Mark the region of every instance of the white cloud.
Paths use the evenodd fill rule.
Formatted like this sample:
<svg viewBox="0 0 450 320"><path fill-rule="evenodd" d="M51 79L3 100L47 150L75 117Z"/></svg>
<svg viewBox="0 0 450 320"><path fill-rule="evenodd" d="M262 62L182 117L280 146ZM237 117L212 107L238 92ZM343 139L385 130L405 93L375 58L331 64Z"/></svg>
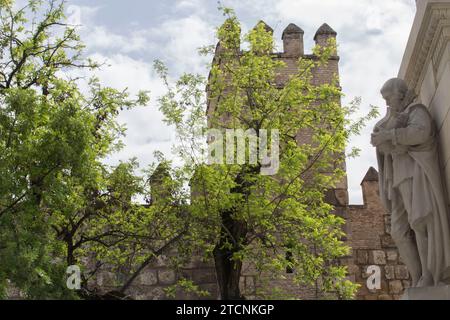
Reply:
<svg viewBox="0 0 450 320"><path fill-rule="evenodd" d="M254 26L258 20L263 19L274 28L278 44L283 29L291 22L295 23L305 30L305 47L307 51L313 44L312 39L316 30L325 21L338 32L341 81L346 97L343 103L347 103L356 96L362 97L361 114L367 112L369 104L378 105L382 114L384 113L384 103L379 94L379 89L386 80L397 75L413 19L415 4L413 0L246 0L222 0L223 5L233 7L242 21L243 31ZM133 93L140 89L150 89L154 99L162 89L151 68L152 60L158 58L164 60L175 75L185 72L198 72L207 75L207 71L204 67L208 60L199 57L196 51L197 47L214 43L215 25L221 18L219 13L207 11L213 9L209 0L178 0L172 7L165 20L138 30L124 29L120 34L111 32L106 25L102 26L95 24L95 16L99 12L98 8L80 7L81 21L86 27L81 30L89 51L97 53L97 57L107 58L111 62L111 66L100 73L101 79L106 83L119 88L128 87ZM171 130L162 124L162 116L157 111L153 103L151 107L138 109L122 114L120 119L128 124L127 148L112 159L127 158L137 154L141 162L148 162L152 152L158 148L168 151L170 144L164 141ZM370 166L376 166L374 150L369 144L373 121L364 131L362 135L353 139L352 144L362 149L361 156L355 160L349 159L347 163L350 199L352 203L361 203L362 199L359 184ZM132 19L136 29L142 24L125 14L124 19Z"/></svg>
<svg viewBox="0 0 450 320"><path fill-rule="evenodd" d="M125 36L113 33L103 26L96 26L89 29L89 32L86 32L83 39L88 45L89 51L102 51L106 50L124 53L128 53L137 52L145 50L147 44L147 40L142 32L135 32L129 36Z"/></svg>
<svg viewBox="0 0 450 320"><path fill-rule="evenodd" d="M191 15L180 19L169 20L154 28L148 31L149 33L158 34L160 39L164 46L164 55L163 60L168 60L176 72L190 72L205 73L205 63L210 62L198 56L197 49L203 46L213 44L215 31L214 26L209 24L197 15Z"/></svg>
<svg viewBox="0 0 450 320"><path fill-rule="evenodd" d="M90 25L98 12L102 8L98 6L82 6L71 4L67 6L66 11L67 21L69 24L81 26L86 26Z"/></svg>
<svg viewBox="0 0 450 320"><path fill-rule="evenodd" d="M414 1L402 0L342 0L338 1L332 0L301 0L297 1L281 0L276 3L275 9L278 18L286 24L293 22L302 27L305 31L306 48L313 45L312 39L317 28L325 22L338 32L339 54L341 58L340 65L341 82L346 96L342 103L347 103L357 96L362 98L361 110L359 116L369 111L369 105L377 105L383 116L385 112L385 103L381 98L379 91L383 83L390 78L397 75L412 23L415 5ZM347 159L347 168L349 187L350 203L362 203L360 183L370 166L377 168L375 152L369 142L372 129L376 121L371 121L360 136L356 137L351 141L351 146L355 146L361 149L361 155L356 159Z"/></svg>
<svg viewBox="0 0 450 320"><path fill-rule="evenodd" d="M204 8L204 4L202 0L177 0L175 6L176 9L180 10L189 9L194 10L198 10Z"/></svg>
<svg viewBox="0 0 450 320"><path fill-rule="evenodd" d="M108 57L100 54L96 54L91 57L97 61L106 61L109 66L104 67L96 74L99 78L102 84L108 86L118 89L122 89L127 88L131 95L135 95L141 90L151 90L152 101L150 105L129 110L122 111L119 116L119 122L126 125L127 129L127 134L124 140L125 146L123 150L113 156L110 160L112 162L117 162L117 160L126 160L132 157L137 157L143 166L151 162L153 152L159 148L166 152L166 156L170 156L171 143L173 142L173 129L167 126L163 122L163 116L156 105L155 98L163 94L164 90L162 83L154 72L151 64L146 62L134 59L122 54L115 54Z"/></svg>
<svg viewBox="0 0 450 320"><path fill-rule="evenodd" d="M82 38L87 47L89 55L93 60L107 64L95 73L103 85L119 89L127 88L131 95L136 94L140 90L150 90L152 99L149 106L136 108L128 111L122 111L119 116L119 122L126 125L127 129L124 141L125 147L119 152L111 156L107 162L113 164L133 157L137 157L142 168L154 160L153 152L157 150L162 151L168 158L172 157L171 149L175 140L174 130L163 123L163 114L158 110L157 98L164 93L163 84L153 69L153 60L157 58L163 60L168 64L171 74L176 76L183 72L191 72L206 73L205 63L209 62L197 54L197 48L211 43L214 38L214 27L196 15L167 20L154 27L131 30L126 30L122 33L113 32L106 25L95 25L95 14L99 12L98 8L90 11L76 6L73 11L77 14L86 11L89 15L78 14L84 18L83 26L80 30ZM196 0L179 4L184 8L198 5Z"/></svg>

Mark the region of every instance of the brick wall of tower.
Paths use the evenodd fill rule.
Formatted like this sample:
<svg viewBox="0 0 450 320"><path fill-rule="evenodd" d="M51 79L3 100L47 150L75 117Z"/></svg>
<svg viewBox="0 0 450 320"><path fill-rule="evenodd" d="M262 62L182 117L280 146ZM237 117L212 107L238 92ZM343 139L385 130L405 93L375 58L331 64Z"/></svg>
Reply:
<svg viewBox="0 0 450 320"><path fill-rule="evenodd" d="M332 190L326 196L327 201L335 206L334 213L345 219L346 244L352 249L349 256L342 259L341 263L347 266L349 271L349 279L361 285L356 298L364 300L376 300L399 299L404 289L410 286L410 277L407 269L399 256L398 251L390 235L390 223L389 216L383 208L379 197L377 171L371 167L361 184L364 201L364 205L349 205L347 179L346 177ZM297 73L297 62L300 56L306 59L313 59L313 55L305 55L303 51L303 31L297 38L300 44L285 43L291 41L293 37L285 37L283 33L284 52L274 54L274 59L279 59L285 63L286 67L280 71L276 82L281 88L291 76ZM302 299L316 299L325 297L319 297L313 288L307 288L292 284L292 274L283 274L284 280L280 279L278 274L273 280L269 274L261 276L270 282L270 287L281 287L285 293L290 294ZM250 299L257 298L256 291L262 288L262 284L258 282L262 277L248 266L244 265L242 274L241 285L242 292ZM334 78L339 76L339 58L337 54L331 58L326 66L314 70L313 80L316 85L330 82ZM381 289L368 289L367 282L369 275L367 271L369 266L378 266L381 273ZM316 44L325 45L330 37L335 37L336 33L325 23L318 31L315 37ZM298 137L298 143L304 143L309 142L311 138L308 132L302 131ZM344 161L343 169L346 170Z"/></svg>
<svg viewBox="0 0 450 320"><path fill-rule="evenodd" d="M364 202L364 205L351 205L348 207L347 230L347 243L352 249L352 253L345 263L349 266L350 278L361 286L357 294L357 299L364 300L391 300L400 298L405 288L408 288L411 284L411 280L407 269L400 257L397 249L390 235L390 217L385 211L380 200L378 182L378 173L374 168L370 168L363 180L361 184ZM368 277L371 276L367 272L369 266L377 266L381 272L381 288L369 290L367 283Z"/></svg>
<svg viewBox="0 0 450 320"><path fill-rule="evenodd" d="M361 285L356 299L398 299L405 288L410 285L409 275L399 256L398 252L389 235L389 218L382 207L378 193L377 172L371 168L361 184L365 205L349 205L346 178L341 181L336 188L327 193L326 200L335 206L334 213L345 219L346 242L352 249L350 255L341 260L342 264L348 266L349 278ZM177 252L169 252L160 257L154 264L146 268L127 293L134 299L168 299L163 290L173 284L181 277L191 279L203 289L211 292L210 299L218 299L218 293L213 261L204 262L195 258L177 273L170 268L164 259ZM287 273L272 275L261 275L244 262L240 284L242 292L248 299L257 299L262 297L258 293L263 287L264 282L268 281L270 288L279 287L283 293L302 299L322 299L327 297L319 296L314 288L295 285L292 280L293 274ZM283 86L290 76L297 73L297 62L299 58L313 59L313 55L305 55L303 51L303 31L294 25L289 25L283 34L284 51L273 55L275 59L279 59L287 65L280 71L277 80L279 86ZM314 83L319 84L330 82L334 77L339 76L339 58L336 54L330 59L328 64L314 71ZM96 279L95 285L102 291L114 290L119 275L106 271ZM381 273L381 289L369 290L366 285L368 276L367 267L372 265L379 266ZM323 25L315 35L316 43L324 45L330 37L335 37L336 33L327 25ZM311 138L307 131L298 135L298 143L309 142ZM197 296L179 292L176 297L180 299L199 299ZM210 101L207 112L209 117L214 111L214 101Z"/></svg>
<svg viewBox="0 0 450 320"><path fill-rule="evenodd" d="M310 300L327 298L321 295L320 291L316 290L313 286L303 286L294 284L292 280L294 274L287 273L274 275L264 274L260 275L248 265L244 263L241 282L241 291L250 299L258 299L256 292L268 293L263 291L264 287L275 288L279 289L279 296L275 295L275 298L282 298L285 296L294 296L300 299ZM282 88L291 76L298 74L298 61L300 57L304 59L314 59L314 56L303 52L303 31L297 29L296 37L289 34L294 29L292 24L287 27L283 33L284 51L279 53L274 54L274 58L282 61L286 66L277 74L277 85ZM326 196L327 202L335 206L334 214L347 218L348 204L347 179L345 176L335 189L329 190ZM312 69L313 77L312 82L316 85L330 83L334 78L339 77L339 57L337 53L331 57L327 64L318 68ZM317 32L315 39L316 43L323 46L327 45L328 39L337 37L335 32L329 32L322 34L323 25ZM311 134L306 130L301 130L296 137L299 144L311 142ZM288 42L296 40L301 43L297 45L292 45ZM342 166L345 171L345 161ZM333 296L329 296L328 298L333 298Z"/></svg>
<svg viewBox="0 0 450 320"><path fill-rule="evenodd" d="M411 280L407 269L403 263L392 239L389 234L390 218L383 208L380 200L378 188L378 172L371 167L361 183L364 205L344 205L336 206L335 212L346 220L345 228L346 236L345 242L351 249L350 255L342 259L341 263L347 266L349 271L349 279L361 285L355 298L361 300L392 300L400 298L405 288L410 286ZM193 258L191 262L176 272L169 267L168 261L171 255L177 255L173 250L163 254L151 265L144 270L127 292L133 299L169 299L163 290L173 284L181 277L193 280L201 289L209 291L211 295L206 299L218 299L218 292L213 261L203 261L198 258ZM283 293L302 299L322 299L326 297L316 295L315 287L305 287L293 284L292 279L294 275L289 273L273 275L261 275L247 264L244 263L240 285L243 294L249 299L258 299L262 297L256 293L263 288L262 281L268 281L270 288L279 287ZM121 275L104 269L92 282L92 286L103 292L114 291L121 280ZM369 275L367 271L369 266L378 266L381 273L381 288L371 290L366 286ZM179 291L175 299L200 299L196 295ZM18 297L17 293L11 288L11 297ZM283 294L278 297L283 298Z"/></svg>

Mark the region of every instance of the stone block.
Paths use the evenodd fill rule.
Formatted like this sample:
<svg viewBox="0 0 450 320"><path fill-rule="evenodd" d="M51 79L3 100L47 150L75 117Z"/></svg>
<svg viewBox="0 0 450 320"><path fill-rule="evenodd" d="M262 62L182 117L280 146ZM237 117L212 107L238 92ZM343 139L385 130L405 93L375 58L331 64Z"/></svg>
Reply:
<svg viewBox="0 0 450 320"><path fill-rule="evenodd" d="M368 252L364 250L357 250L357 263L361 265L364 265L368 263L369 255L368 257Z"/></svg>
<svg viewBox="0 0 450 320"><path fill-rule="evenodd" d="M396 250L388 250L386 253L388 263L389 262L396 263L398 258L398 254Z"/></svg>
<svg viewBox="0 0 450 320"><path fill-rule="evenodd" d="M164 267L168 266L170 258L166 255L160 255L154 259L154 263L152 263L153 266L160 267Z"/></svg>
<svg viewBox="0 0 450 320"><path fill-rule="evenodd" d="M203 260L203 258L199 256L193 256L191 260L189 262L185 267L189 269L194 269L201 268L210 267L214 265L212 261L207 261Z"/></svg>
<svg viewBox="0 0 450 320"><path fill-rule="evenodd" d="M385 265L386 263L386 256L384 251L380 250L374 250L370 252L369 258L369 262L370 264L381 265Z"/></svg>
<svg viewBox="0 0 450 320"><path fill-rule="evenodd" d="M378 300L391 300L393 299L392 296L384 294L385 295L380 295L378 296Z"/></svg>
<svg viewBox="0 0 450 320"><path fill-rule="evenodd" d="M126 294L132 299L141 300L145 300L146 298L144 294L149 289L147 288L140 287L138 286L132 285L127 289Z"/></svg>
<svg viewBox="0 0 450 320"><path fill-rule="evenodd" d="M390 265L386 266L385 267L385 276L387 280L394 280L395 278L395 267L393 266L388 266Z"/></svg>
<svg viewBox="0 0 450 320"><path fill-rule="evenodd" d="M174 284L176 280L176 275L174 271L172 270L166 269L168 270L158 270L158 280L160 284L169 285Z"/></svg>
<svg viewBox="0 0 450 320"><path fill-rule="evenodd" d="M404 280L409 278L409 273L407 267L403 265L400 265L395 267L395 274L397 279L401 279Z"/></svg>
<svg viewBox="0 0 450 320"><path fill-rule="evenodd" d="M150 286L157 284L158 280L157 278L156 271L154 270L148 270L148 269L141 272L141 273L138 280L139 284L143 285Z"/></svg>
<svg viewBox="0 0 450 320"><path fill-rule="evenodd" d="M392 280L394 281L389 281L389 292L392 294L400 294L403 290L403 285L401 281L399 280Z"/></svg>
<svg viewBox="0 0 450 320"><path fill-rule="evenodd" d="M109 286L109 287L117 285L116 276L116 274L112 272L106 271L101 271L97 277L97 284L100 286Z"/></svg>
<svg viewBox="0 0 450 320"><path fill-rule="evenodd" d="M193 272L193 279L196 284L215 283L216 283L216 279L215 270L213 269L199 269Z"/></svg>

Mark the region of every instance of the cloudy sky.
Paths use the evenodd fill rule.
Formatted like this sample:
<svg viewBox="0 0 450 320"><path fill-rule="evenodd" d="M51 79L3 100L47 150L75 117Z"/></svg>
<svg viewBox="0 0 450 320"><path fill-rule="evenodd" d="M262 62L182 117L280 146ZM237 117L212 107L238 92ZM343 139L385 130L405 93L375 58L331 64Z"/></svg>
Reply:
<svg viewBox="0 0 450 320"><path fill-rule="evenodd" d="M111 164L137 156L142 168L153 160L153 151L160 150L170 157L174 131L164 125L154 99L164 91L152 67L154 59L162 59L168 66L173 77L185 72L198 72L207 75L206 60L197 55L197 47L215 43L214 30L224 19L217 9L217 0L172 0L164 1L142 0L67 0L67 14L71 22L83 25L79 32L87 47L87 55L109 63L97 74L103 83L118 88L127 87L132 94L142 90L151 90L152 100L149 106L121 113L120 121L128 126L125 148L110 159ZM378 93L384 81L397 75L415 13L415 0L221 0L222 5L234 8L241 22L244 32L250 29L261 19L274 28L274 35L281 49L281 32L290 23L295 23L305 31L305 50L308 54L313 45L313 36L321 24L326 22L338 32L341 81L346 96L343 102L347 103L355 97L362 97L361 114L366 113L371 105L377 105L383 113L385 105ZM371 123L360 137L354 138L351 145L363 149L359 158L347 161L350 201L353 205L363 202L359 183L370 166L377 168L373 148L368 144L373 123Z"/></svg>

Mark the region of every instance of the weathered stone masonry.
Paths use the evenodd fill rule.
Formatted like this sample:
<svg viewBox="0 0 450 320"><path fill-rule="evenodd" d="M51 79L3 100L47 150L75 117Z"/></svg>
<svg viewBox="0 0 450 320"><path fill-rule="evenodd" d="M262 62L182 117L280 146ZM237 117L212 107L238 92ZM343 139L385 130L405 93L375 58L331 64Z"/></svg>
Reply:
<svg viewBox="0 0 450 320"><path fill-rule="evenodd" d="M374 168L370 168L361 183L364 205L349 205L346 178L333 190L327 194L327 201L335 206L335 213L346 220L345 231L347 235L346 242L352 249L350 255L341 260L342 264L347 265L349 272L349 278L362 286L357 295L357 299L373 300L398 299L405 288L410 285L410 281L408 271L399 258L398 252L389 234L389 216L385 212L380 201L378 187L378 174ZM168 252L160 256L156 262L144 269L126 293L135 299L167 299L164 289L173 284L181 277L193 280L202 289L211 292L209 299L219 299L213 262L205 262L195 258L177 273L168 266L167 258L177 252ZM302 29L291 23L284 31L282 37L284 50L280 53L275 53L274 58L279 59L286 63L286 68L281 70L277 80L281 87L289 77L297 72L297 62L300 57L312 59L313 55L305 55L303 39L304 33ZM289 279L293 274L285 273L286 280L272 280L273 286L282 287L285 292L292 294L302 299L320 299L314 289L295 286ZM314 82L318 84L330 82L334 77L339 76L339 58L336 52L327 65L314 71ZM257 273L244 267L241 280L241 289L248 299L257 299L256 292L259 285ZM116 273L103 271L91 285L98 288L102 293L114 290L123 279ZM381 288L376 290L369 290L366 285L368 276L367 271L368 266L378 266L381 271ZM330 37L336 37L336 33L329 25L323 24L313 38L318 45L325 45ZM195 295L179 292L175 299L199 299ZM306 132L298 135L298 142L302 143L311 139ZM208 116L213 112L214 106L208 105ZM17 293L11 292L11 298L18 297Z"/></svg>
<svg viewBox="0 0 450 320"><path fill-rule="evenodd" d="M346 218L347 222L346 229L348 237L348 244L352 249L352 254L346 262L348 266L351 279L361 285L357 295L357 299L376 300L384 300L399 299L404 289L410 286L410 277L407 269L401 261L396 247L389 233L390 229L390 222L389 215L385 213L380 200L378 184L378 173L372 166L368 171L361 184L364 202L364 205L349 205ZM368 276L367 271L368 266L379 266L381 273L381 288L376 290L369 290L366 285Z"/></svg>
<svg viewBox="0 0 450 320"><path fill-rule="evenodd" d="M364 205L349 205L346 178L334 189L327 194L327 200L335 206L335 214L346 219L345 230L347 234L346 242L352 249L351 255L342 259L342 263L348 266L350 279L361 285L357 295L357 299L375 300L380 299L398 299L402 293L404 288L410 285L408 271L401 261L396 248L389 234L389 217L385 212L380 201L378 189L378 174L374 168L370 168L361 184L364 201ZM164 288L174 283L180 277L191 279L203 289L211 293L210 299L217 299L218 295L213 262L205 262L195 259L177 274L164 264L164 255L156 264L149 267L145 270L134 285L129 289L128 294L137 299L165 299ZM282 36L284 51L274 54L274 59L281 59L287 66L281 70L277 80L281 87L290 76L297 72L297 62L300 57L313 59L313 55L305 55L303 40L304 33L302 29L291 23L284 31ZM296 296L302 299L320 299L314 289L293 285L289 279L293 275L287 273L284 280L272 280L271 284L278 287L282 287L285 292ZM330 82L333 78L339 76L339 58L337 54L331 57L328 65L315 70L313 81L318 84ZM244 266L241 281L242 292L250 299L258 299L255 294L258 287L258 275ZM367 267L372 265L379 266L381 271L381 288L377 290L369 290L366 285L368 276ZM325 45L330 37L336 37L337 33L329 25L325 24L319 28L314 37L315 42L320 45ZM176 298L181 299L197 299L194 295L179 293ZM302 143L310 139L307 133L303 133L298 136L298 142ZM113 286L109 286L104 282L97 284L107 289L113 289ZM214 111L214 105L208 105L208 116Z"/></svg>

